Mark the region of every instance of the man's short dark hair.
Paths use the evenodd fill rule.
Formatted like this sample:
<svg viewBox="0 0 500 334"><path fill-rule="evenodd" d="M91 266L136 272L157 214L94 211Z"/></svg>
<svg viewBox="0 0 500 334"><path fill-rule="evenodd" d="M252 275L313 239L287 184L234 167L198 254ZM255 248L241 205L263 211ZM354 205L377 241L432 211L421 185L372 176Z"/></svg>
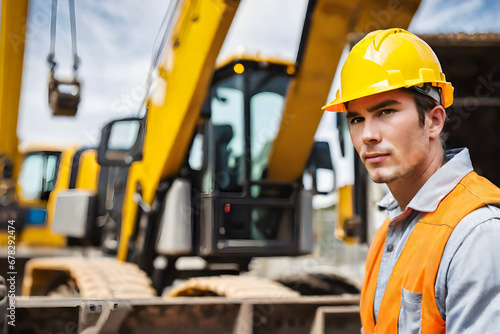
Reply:
<svg viewBox="0 0 500 334"><path fill-rule="evenodd" d="M416 107L419 117L420 124L423 126L425 123L425 113L431 110L438 105L438 102L433 98L427 95L420 93L414 89L408 88L401 88L402 91L412 96L415 103ZM443 131L440 134L441 144L442 142L443 149L445 149L446 141L448 134ZM447 119L447 115L445 121L445 123Z"/></svg>

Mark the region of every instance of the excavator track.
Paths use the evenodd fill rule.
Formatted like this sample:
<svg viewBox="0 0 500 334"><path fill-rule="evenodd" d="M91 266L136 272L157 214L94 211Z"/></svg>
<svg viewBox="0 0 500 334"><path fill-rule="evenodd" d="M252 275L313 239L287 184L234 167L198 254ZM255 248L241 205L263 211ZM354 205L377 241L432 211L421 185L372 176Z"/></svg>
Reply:
<svg viewBox="0 0 500 334"><path fill-rule="evenodd" d="M301 294L291 289L271 280L249 276L228 276L200 277L192 278L182 283L173 289L167 295L171 297L198 296L224 296L230 298L241 299L264 298L297 298Z"/></svg>
<svg viewBox="0 0 500 334"><path fill-rule="evenodd" d="M278 283L290 288L295 291L297 291L303 296L318 296L350 294L359 294L361 290L360 283L348 277L332 273L308 273L306 274L287 276L277 279Z"/></svg>
<svg viewBox="0 0 500 334"><path fill-rule="evenodd" d="M156 291L152 288L151 281L147 275L134 264L130 263L120 262L114 259L102 258L36 258L26 262L25 277L23 281L23 295L42 295L55 294L59 296L67 296L67 293L59 294L58 291L66 290L58 286L50 289L50 285L65 277L69 281L74 283L77 297L93 299L126 298L148 298L156 296ZM63 282L62 285L68 285L67 281Z"/></svg>

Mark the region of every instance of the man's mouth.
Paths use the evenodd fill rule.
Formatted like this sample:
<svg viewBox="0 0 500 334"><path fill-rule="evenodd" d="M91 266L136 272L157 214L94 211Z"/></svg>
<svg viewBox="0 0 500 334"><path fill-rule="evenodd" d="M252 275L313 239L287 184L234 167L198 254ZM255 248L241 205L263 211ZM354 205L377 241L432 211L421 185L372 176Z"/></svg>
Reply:
<svg viewBox="0 0 500 334"><path fill-rule="evenodd" d="M365 162L373 164L382 162L389 157L389 154L387 153L372 153L368 154L364 154Z"/></svg>

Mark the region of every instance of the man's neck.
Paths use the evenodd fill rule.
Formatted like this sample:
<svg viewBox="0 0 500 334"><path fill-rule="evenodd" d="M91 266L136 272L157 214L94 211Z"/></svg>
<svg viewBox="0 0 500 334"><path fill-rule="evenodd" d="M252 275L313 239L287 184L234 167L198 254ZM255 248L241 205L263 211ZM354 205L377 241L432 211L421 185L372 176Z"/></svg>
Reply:
<svg viewBox="0 0 500 334"><path fill-rule="evenodd" d="M413 174L409 176L401 178L397 180L387 184L392 194L398 203L403 212L412 199L428 180L444 163L444 153L442 149L430 151L429 154L430 160L429 158L428 162L417 175Z"/></svg>

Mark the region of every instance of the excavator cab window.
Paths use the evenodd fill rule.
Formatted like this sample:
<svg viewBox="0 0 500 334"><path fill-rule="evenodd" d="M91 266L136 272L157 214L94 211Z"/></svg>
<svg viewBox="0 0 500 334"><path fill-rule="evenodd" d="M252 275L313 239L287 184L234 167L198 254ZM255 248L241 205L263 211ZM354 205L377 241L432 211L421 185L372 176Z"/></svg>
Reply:
<svg viewBox="0 0 500 334"><path fill-rule="evenodd" d="M210 167L213 169L212 178L213 184L209 184L204 188L208 189L212 187L222 191L233 191L242 192L246 166L245 161L245 137L244 114L244 97L243 92L239 88L242 83L242 77L235 76L221 81L220 84L212 88L211 109L212 111L211 116L212 146L210 150L213 154L213 161Z"/></svg>
<svg viewBox="0 0 500 334"><path fill-rule="evenodd" d="M279 130L286 91L291 76L286 73L286 66L273 65L269 67L257 62L238 62L233 66L228 66L229 70L221 70L217 72L211 89L210 98L211 116L210 125L213 138L209 152L213 153L212 174L205 188L207 190L214 188L222 191L250 193L254 198L259 196L259 187L251 184L265 179L267 162L271 146ZM241 73L235 72L238 68L239 64L245 70Z"/></svg>
<svg viewBox="0 0 500 334"><path fill-rule="evenodd" d="M60 152L42 151L38 152L30 152L24 157L21 169L21 173L18 182L22 191L22 196L24 200L31 201L48 200L49 194L53 190L55 185L60 155Z"/></svg>

